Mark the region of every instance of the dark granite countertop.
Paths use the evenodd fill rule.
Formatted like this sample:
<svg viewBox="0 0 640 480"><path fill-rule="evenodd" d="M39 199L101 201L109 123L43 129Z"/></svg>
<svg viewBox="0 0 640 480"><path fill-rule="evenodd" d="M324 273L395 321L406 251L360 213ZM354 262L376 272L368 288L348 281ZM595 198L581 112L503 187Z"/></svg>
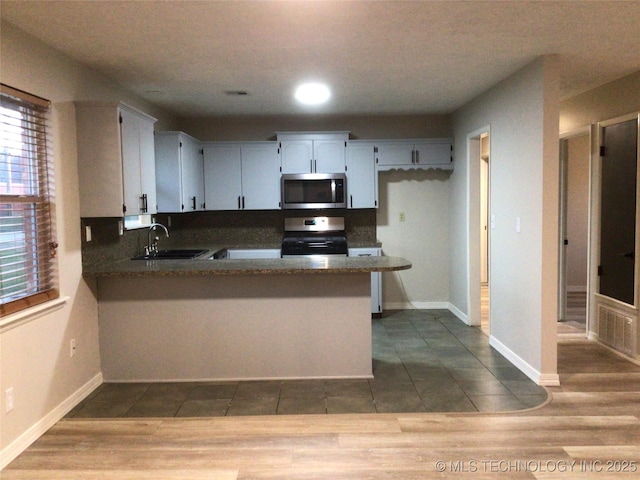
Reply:
<svg viewBox="0 0 640 480"><path fill-rule="evenodd" d="M270 275L358 273L383 272L410 269L412 264L404 258L383 256L375 257L343 257L301 258L251 259L229 259L209 260L207 254L196 259L188 260L123 260L87 269L83 272L85 276L103 277L196 276L231 275Z"/></svg>

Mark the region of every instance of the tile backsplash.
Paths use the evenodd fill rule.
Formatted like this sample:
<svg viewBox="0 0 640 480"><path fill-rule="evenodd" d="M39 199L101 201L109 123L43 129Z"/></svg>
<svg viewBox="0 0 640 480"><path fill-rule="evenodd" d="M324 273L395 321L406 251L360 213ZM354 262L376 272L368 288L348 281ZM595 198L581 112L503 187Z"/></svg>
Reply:
<svg viewBox="0 0 640 480"><path fill-rule="evenodd" d="M352 210L311 211L307 210L231 211L202 212L171 214L157 214L154 219L169 228L170 236L166 239L160 231L160 248L174 248L194 245L201 246L216 246L254 248L280 248L285 217L304 216L345 216L347 240L350 246L371 246L376 244L376 209L359 209ZM92 238L89 243L83 237L82 246L83 266L88 267L126 259L143 252L148 240L148 228L124 231L120 236L119 224L120 218L81 218L82 232L90 225Z"/></svg>

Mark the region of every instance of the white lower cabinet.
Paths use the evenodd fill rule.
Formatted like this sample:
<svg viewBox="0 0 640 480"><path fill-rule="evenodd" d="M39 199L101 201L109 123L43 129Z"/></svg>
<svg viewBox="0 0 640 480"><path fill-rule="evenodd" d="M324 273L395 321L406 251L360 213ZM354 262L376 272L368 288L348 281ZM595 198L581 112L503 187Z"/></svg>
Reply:
<svg viewBox="0 0 640 480"><path fill-rule="evenodd" d="M280 249L229 249L227 259L257 259L276 258L280 258L281 254Z"/></svg>
<svg viewBox="0 0 640 480"><path fill-rule="evenodd" d="M382 312L382 279L381 272L371 272L371 312L375 314ZM375 248L348 248L348 255L351 257L381 256L382 252L381 248L373 247Z"/></svg>

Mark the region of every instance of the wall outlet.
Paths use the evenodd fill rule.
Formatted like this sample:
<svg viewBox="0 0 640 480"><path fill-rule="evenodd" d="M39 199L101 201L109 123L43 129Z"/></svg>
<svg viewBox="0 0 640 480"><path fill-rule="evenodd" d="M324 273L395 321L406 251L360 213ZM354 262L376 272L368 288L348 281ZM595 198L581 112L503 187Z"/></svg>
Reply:
<svg viewBox="0 0 640 480"><path fill-rule="evenodd" d="M400 212L399 216L399 220L400 222L404 222L406 220L405 213L406 212Z"/></svg>
<svg viewBox="0 0 640 480"><path fill-rule="evenodd" d="M71 339L70 342L70 357L72 357L75 355L76 351L76 341L75 339Z"/></svg>
<svg viewBox="0 0 640 480"><path fill-rule="evenodd" d="M12 386L5 391L5 407L6 413L8 413L14 409L14 390Z"/></svg>

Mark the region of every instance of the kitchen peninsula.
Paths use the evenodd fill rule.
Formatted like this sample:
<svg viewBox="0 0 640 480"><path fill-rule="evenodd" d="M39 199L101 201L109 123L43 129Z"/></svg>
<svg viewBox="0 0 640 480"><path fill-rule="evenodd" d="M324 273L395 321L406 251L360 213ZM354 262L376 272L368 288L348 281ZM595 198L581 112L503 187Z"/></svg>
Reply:
<svg viewBox="0 0 640 480"><path fill-rule="evenodd" d="M411 265L407 260L396 257L355 257L291 258L239 260L210 260L208 254L194 260L124 260L84 271L86 277L96 277L100 326L100 340L103 376L106 381L183 381L198 380L330 378L370 378L372 374L370 293L370 273L409 269Z"/></svg>

